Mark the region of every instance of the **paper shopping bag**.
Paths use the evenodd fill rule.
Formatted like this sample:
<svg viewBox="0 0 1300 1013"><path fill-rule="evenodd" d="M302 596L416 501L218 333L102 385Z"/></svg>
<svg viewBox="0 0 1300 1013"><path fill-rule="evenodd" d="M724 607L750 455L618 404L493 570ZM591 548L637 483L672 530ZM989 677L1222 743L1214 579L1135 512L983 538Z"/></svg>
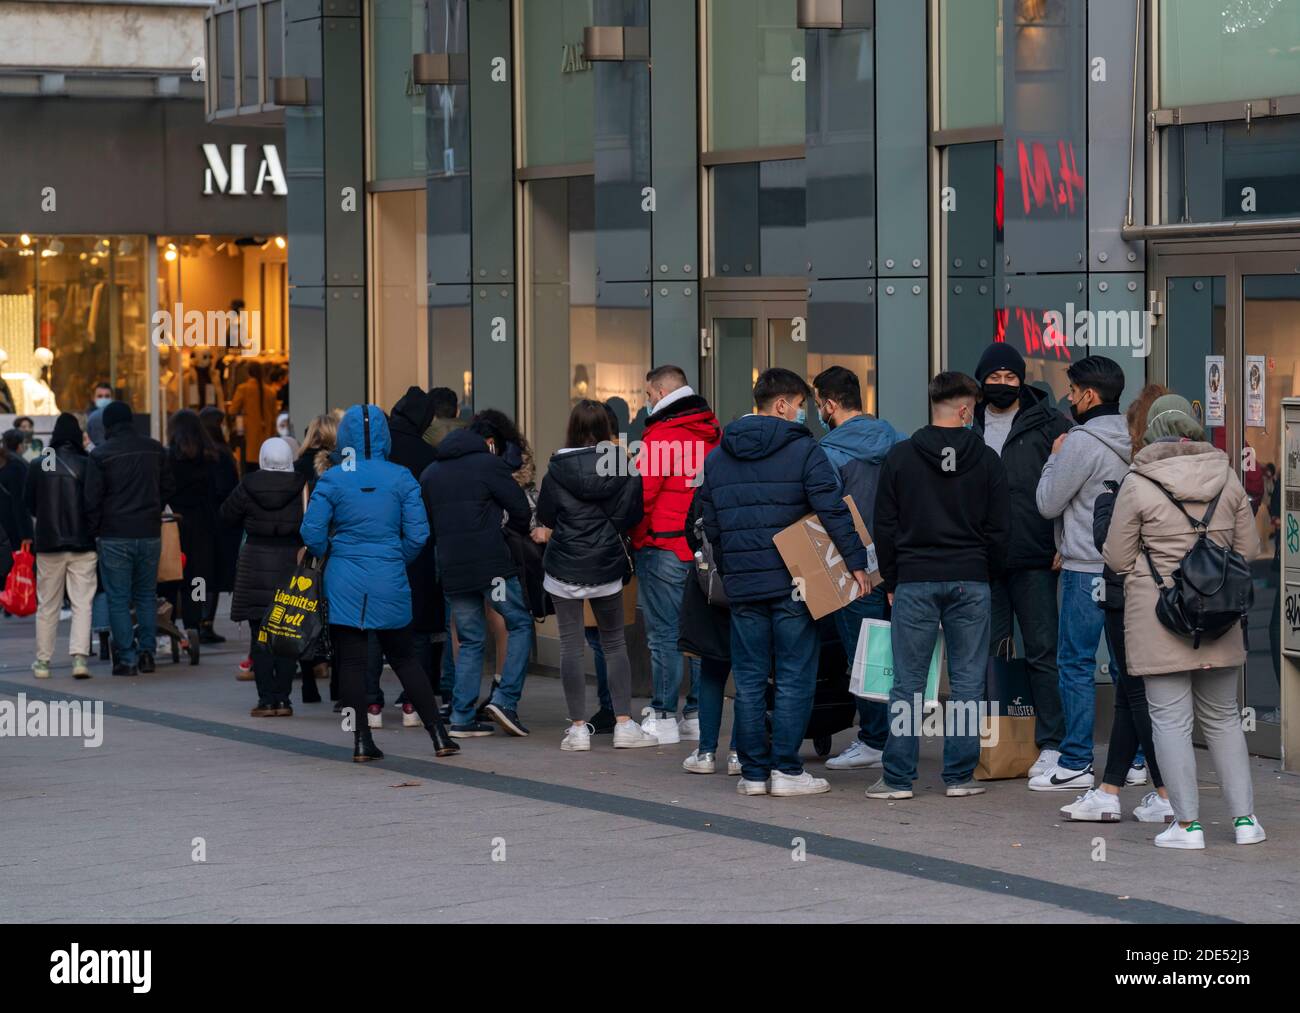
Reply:
<svg viewBox="0 0 1300 1013"><path fill-rule="evenodd" d="M986 681L986 698L989 717L989 734L981 736L981 751L975 774L976 780L992 780L1024 778L1040 753L1035 742L1036 714L1033 706L1027 661L1011 656L1014 650L1007 641L994 657L989 657Z"/></svg>
<svg viewBox="0 0 1300 1013"><path fill-rule="evenodd" d="M850 680L850 692L861 698L882 702L889 701L894 682L894 667L891 624L885 620L863 619L859 635ZM943 639L941 634L937 637L929 668L924 696L924 708L927 712L938 705L938 694L943 655Z"/></svg>

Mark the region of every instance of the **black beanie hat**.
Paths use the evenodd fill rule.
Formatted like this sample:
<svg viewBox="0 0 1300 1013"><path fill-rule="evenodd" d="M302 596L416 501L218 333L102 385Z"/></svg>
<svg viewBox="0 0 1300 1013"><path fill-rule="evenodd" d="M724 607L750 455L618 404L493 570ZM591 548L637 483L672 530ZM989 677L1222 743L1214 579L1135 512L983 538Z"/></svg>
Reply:
<svg viewBox="0 0 1300 1013"><path fill-rule="evenodd" d="M122 401L114 401L103 409L102 419L106 430L111 429L117 425L125 423L130 424L133 420L133 414L129 405Z"/></svg>
<svg viewBox="0 0 1300 1013"><path fill-rule="evenodd" d="M975 372L975 379L982 384L988 375L1001 370L1008 370L1016 375L1023 385L1026 375L1026 365L1023 357L1016 348L1004 342L997 342L990 345L981 356Z"/></svg>
<svg viewBox="0 0 1300 1013"><path fill-rule="evenodd" d="M51 435L50 446L55 447L66 445L79 449L83 447L83 436L81 428L76 417L69 413L65 412L58 416Z"/></svg>

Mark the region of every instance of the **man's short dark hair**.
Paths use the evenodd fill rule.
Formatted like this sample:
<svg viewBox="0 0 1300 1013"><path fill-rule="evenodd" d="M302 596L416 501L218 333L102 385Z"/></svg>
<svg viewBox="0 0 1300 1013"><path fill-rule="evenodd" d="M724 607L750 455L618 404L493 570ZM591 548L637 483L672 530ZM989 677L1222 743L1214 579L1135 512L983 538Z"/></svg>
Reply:
<svg viewBox="0 0 1300 1013"><path fill-rule="evenodd" d="M821 400L833 400L842 408L852 411L862 411L861 388L859 378L850 370L841 366L832 366L824 371L815 378L814 386Z"/></svg>
<svg viewBox="0 0 1300 1013"><path fill-rule="evenodd" d="M960 398L978 399L980 392L979 384L970 376L959 372L944 372L934 377L929 385L929 400L932 405L942 404Z"/></svg>
<svg viewBox="0 0 1300 1013"><path fill-rule="evenodd" d="M445 387L431 389L429 396L433 406L434 418L451 419L456 418L459 404L459 400L455 392Z"/></svg>
<svg viewBox="0 0 1300 1013"><path fill-rule="evenodd" d="M3 435L3 444L5 449L11 453L16 453L20 451L24 444L26 439L26 434L17 428L5 431Z"/></svg>
<svg viewBox="0 0 1300 1013"><path fill-rule="evenodd" d="M783 368L771 368L761 374L754 388L753 394L755 406L761 411L767 410L781 397L793 398L800 397L807 399L811 394L807 384L798 374Z"/></svg>
<svg viewBox="0 0 1300 1013"><path fill-rule="evenodd" d="M676 381L679 387L686 386L690 383L684 369L675 365L664 365L651 370L645 378L648 383L655 384L670 380Z"/></svg>
<svg viewBox="0 0 1300 1013"><path fill-rule="evenodd" d="M112 384L106 380L101 380L94 384L93 390L96 391L103 389L109 390L111 394L113 390Z"/></svg>
<svg viewBox="0 0 1300 1013"><path fill-rule="evenodd" d="M1104 356L1090 356L1071 365L1067 371L1068 379L1078 388L1095 390L1103 403L1118 403L1125 389L1125 377L1122 369L1117 362Z"/></svg>

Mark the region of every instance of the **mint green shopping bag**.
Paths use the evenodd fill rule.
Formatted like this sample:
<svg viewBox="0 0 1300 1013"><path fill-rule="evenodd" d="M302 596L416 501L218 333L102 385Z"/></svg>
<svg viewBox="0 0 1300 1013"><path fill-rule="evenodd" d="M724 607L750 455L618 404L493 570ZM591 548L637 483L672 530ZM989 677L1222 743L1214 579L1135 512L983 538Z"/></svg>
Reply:
<svg viewBox="0 0 1300 1013"><path fill-rule="evenodd" d="M894 665L890 622L864 618L860 629L851 671L849 690L853 695L869 700L888 702L894 681ZM928 711L938 705L938 694L943 655L943 637L940 631L931 660L924 697L924 709Z"/></svg>

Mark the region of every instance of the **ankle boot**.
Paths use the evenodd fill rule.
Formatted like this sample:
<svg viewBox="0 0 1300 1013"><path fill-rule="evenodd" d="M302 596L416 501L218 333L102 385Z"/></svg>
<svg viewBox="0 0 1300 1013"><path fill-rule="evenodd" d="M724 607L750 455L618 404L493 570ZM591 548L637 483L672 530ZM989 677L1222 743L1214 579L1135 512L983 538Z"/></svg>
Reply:
<svg viewBox="0 0 1300 1013"><path fill-rule="evenodd" d="M382 760L385 756L374 743L369 727L364 724L354 731L354 762L361 763Z"/></svg>
<svg viewBox="0 0 1300 1013"><path fill-rule="evenodd" d="M320 703L322 699L315 681L314 675L309 668L302 676L302 697L303 703Z"/></svg>
<svg viewBox="0 0 1300 1013"><path fill-rule="evenodd" d="M425 727L435 747L435 755L440 758L446 758L458 755L460 751L458 743L451 739L446 726L439 716L431 724L426 722Z"/></svg>

